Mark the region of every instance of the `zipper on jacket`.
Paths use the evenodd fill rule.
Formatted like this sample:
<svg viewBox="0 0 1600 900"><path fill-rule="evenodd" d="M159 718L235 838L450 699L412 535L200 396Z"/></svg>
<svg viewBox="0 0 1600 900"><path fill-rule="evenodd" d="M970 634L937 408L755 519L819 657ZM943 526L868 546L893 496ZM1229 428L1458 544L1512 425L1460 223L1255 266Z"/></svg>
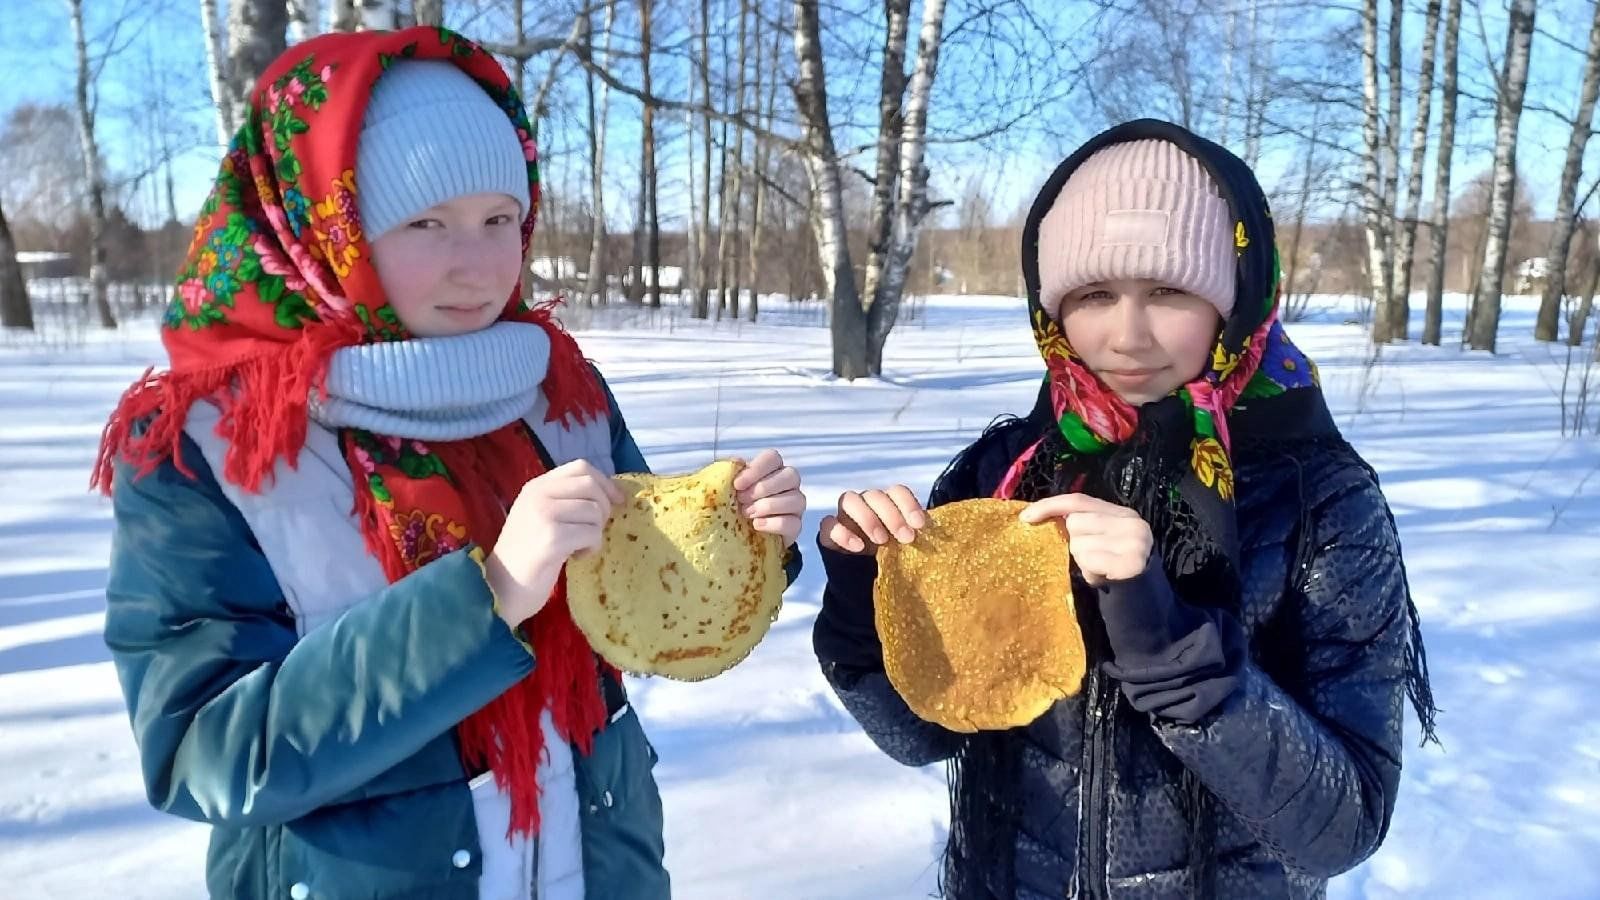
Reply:
<svg viewBox="0 0 1600 900"><path fill-rule="evenodd" d="M1106 897L1107 874L1105 822L1106 818L1107 784L1105 770L1111 755L1112 737L1111 704L1106 699L1108 688L1115 690L1114 685L1109 685L1096 669L1090 668L1090 688L1086 693L1084 765L1080 779L1080 802L1083 845L1079 848L1077 874L1079 896L1101 899Z"/></svg>

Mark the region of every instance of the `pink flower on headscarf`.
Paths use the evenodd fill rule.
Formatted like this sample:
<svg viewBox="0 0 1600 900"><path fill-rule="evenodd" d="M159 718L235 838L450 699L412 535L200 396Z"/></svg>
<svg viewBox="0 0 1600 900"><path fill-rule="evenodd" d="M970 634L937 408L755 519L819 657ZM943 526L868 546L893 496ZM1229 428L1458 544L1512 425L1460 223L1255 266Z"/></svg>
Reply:
<svg viewBox="0 0 1600 900"><path fill-rule="evenodd" d="M178 284L178 291L182 299L185 310L190 316L198 315L208 295L204 281L197 278L190 278Z"/></svg>
<svg viewBox="0 0 1600 900"><path fill-rule="evenodd" d="M260 261L262 271L268 274L283 277L287 288L291 291L300 292L306 289L307 283L296 268L278 251L264 235L257 234L254 238L253 247Z"/></svg>
<svg viewBox="0 0 1600 900"><path fill-rule="evenodd" d="M363 472L370 475L376 472L376 465L369 453L363 448L358 445L354 447L354 455Z"/></svg>

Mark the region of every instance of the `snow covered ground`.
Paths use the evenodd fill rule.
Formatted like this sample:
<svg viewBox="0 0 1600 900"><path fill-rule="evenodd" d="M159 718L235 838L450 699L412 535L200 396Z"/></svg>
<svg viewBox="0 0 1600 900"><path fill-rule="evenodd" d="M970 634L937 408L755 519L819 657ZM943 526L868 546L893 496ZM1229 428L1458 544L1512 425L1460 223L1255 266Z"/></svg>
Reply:
<svg viewBox="0 0 1600 900"><path fill-rule="evenodd" d="M1449 897L1600 898L1600 641L1600 440L1561 437L1559 403L1564 351L1530 341L1532 303L1510 299L1498 357L1458 351L1460 298L1450 300L1445 348L1388 347L1376 364L1347 304L1330 299L1290 334L1320 365L1340 425L1379 470L1396 511L1433 666L1444 749L1417 750L1412 729L1398 811L1386 845L1370 862L1333 883L1334 898ZM35 898L200 898L205 828L152 812L145 804L120 694L100 635L109 540L109 504L84 490L101 423L119 392L161 353L148 324L62 343L0 342L0 884L8 896ZM687 470L713 458L776 445L804 472L814 524L841 490L903 481L923 492L947 460L998 412L1026 409L1041 371L1017 300L937 297L891 337L886 380L848 384L827 379L828 341L818 314L769 301L763 325L693 323L674 313L600 317L579 338L612 382L632 429L657 471ZM820 599L820 566L809 565L767 641L740 668L707 683L635 682L632 696L659 751L675 895L686 898L917 898L930 892L945 825L943 770L906 770L876 752L826 689L810 652L810 625Z"/></svg>

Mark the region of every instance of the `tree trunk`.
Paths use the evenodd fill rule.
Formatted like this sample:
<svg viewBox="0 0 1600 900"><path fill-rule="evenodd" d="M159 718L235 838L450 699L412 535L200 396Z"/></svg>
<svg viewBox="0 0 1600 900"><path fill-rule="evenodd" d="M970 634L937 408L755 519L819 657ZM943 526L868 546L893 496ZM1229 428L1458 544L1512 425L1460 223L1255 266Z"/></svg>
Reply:
<svg viewBox="0 0 1600 900"><path fill-rule="evenodd" d="M316 36L321 32L322 13L320 0L287 0L288 30L288 44L297 44ZM214 4L215 0L203 0Z"/></svg>
<svg viewBox="0 0 1600 900"><path fill-rule="evenodd" d="M1581 346L1588 322L1591 315L1595 295L1600 286L1600 257L1596 257L1592 266L1589 283L1582 299L1569 324L1567 344L1574 347ZM1600 348L1600 334L1597 334L1596 346Z"/></svg>
<svg viewBox="0 0 1600 900"><path fill-rule="evenodd" d="M745 128L735 128L732 161L732 185L727 190L730 200L731 221L725 231L732 239L725 244L726 255L722 263L727 272L725 282L728 287L725 304L727 315L735 319L739 316L742 278L738 243L742 235L745 180ZM737 55L738 65L734 107L742 116L746 109L747 77L749 58L749 32L747 21L750 12L748 0L740 0Z"/></svg>
<svg viewBox="0 0 1600 900"><path fill-rule="evenodd" d="M724 119L720 126L718 177L719 183L717 225L718 230L716 259L714 265L714 315L718 321L726 314L728 306L728 260L730 235L729 223L733 201L728 188L731 172L730 161L731 125ZM736 105L728 99L728 86L733 80L731 66L734 55L729 46L728 32L724 29L721 36L721 54L723 62L723 98L730 108ZM726 19L726 2L719 10Z"/></svg>
<svg viewBox="0 0 1600 900"><path fill-rule="evenodd" d="M1399 210L1400 143L1403 81L1403 58L1402 41L1404 7L1402 0L1390 0L1390 18L1388 32L1387 73L1388 107L1383 129L1384 145L1383 165L1385 214L1387 219L1387 268L1384 275L1387 288L1389 324L1394 322L1399 299L1404 290L1397 282L1395 264ZM1387 324L1385 340L1393 340L1395 335Z"/></svg>
<svg viewBox="0 0 1600 900"><path fill-rule="evenodd" d="M1531 40L1535 16L1535 0L1513 0L1509 13L1507 41L1496 137L1493 189L1487 233L1488 238L1470 329L1472 349L1494 352L1500 316L1503 275L1514 211L1515 171L1517 135L1528 75Z"/></svg>
<svg viewBox="0 0 1600 900"><path fill-rule="evenodd" d="M652 104L646 103L643 110L642 133L644 181L647 204L647 265L651 273L649 306L659 308L661 304L660 245L660 234L657 198L657 173L654 119L655 110ZM646 96L653 96L651 69L653 0L640 0L642 88Z"/></svg>
<svg viewBox="0 0 1600 900"><path fill-rule="evenodd" d="M68 0L76 55L76 99L78 127L89 200L91 302L102 327L115 328L117 324L109 304L106 262L106 230L105 185L95 132L96 105L90 95L91 88L90 69L83 17L83 0Z"/></svg>
<svg viewBox="0 0 1600 900"><path fill-rule="evenodd" d="M600 83L598 103L595 96L596 87L593 72L587 74L591 153L590 173L594 212L592 221L590 251L586 292L590 306L604 305L608 291L604 250L606 239L605 207L603 197L604 165L609 108L609 85ZM608 65L611 59L612 37L615 25L616 0L607 0L604 24L605 36L603 54ZM592 54L593 30L586 27L586 46Z"/></svg>
<svg viewBox="0 0 1600 900"><path fill-rule="evenodd" d="M286 49L286 31L288 24L288 14L285 0L230 0L229 6L227 63L226 70L230 104L235 116L235 126L242 125L250 103L250 94L261 73Z"/></svg>
<svg viewBox="0 0 1600 900"><path fill-rule="evenodd" d="M632 237L630 276L626 285L625 298L630 305L638 305L643 303L645 284L646 232L649 213L648 202L648 176L641 164L637 198L635 226ZM641 146L641 160L644 151Z"/></svg>
<svg viewBox="0 0 1600 900"><path fill-rule="evenodd" d="M21 268L16 259L16 247L4 211L0 207L0 327L34 330L34 321L25 281Z"/></svg>
<svg viewBox="0 0 1600 900"><path fill-rule="evenodd" d="M945 0L925 0L915 67L907 93L900 140L898 186L900 199L896 215L889 269L877 301L869 311L868 361L873 375L881 375L883 349L889 333L895 325L920 227L929 209L927 195L928 171L923 162L926 145L927 114L941 47Z"/></svg>
<svg viewBox="0 0 1600 900"><path fill-rule="evenodd" d="M332 32L353 32L361 29L362 25L361 16L357 0L331 0L331 5L329 27Z"/></svg>
<svg viewBox="0 0 1600 900"><path fill-rule="evenodd" d="M903 107L907 82L905 62L910 0L883 0L883 11L886 21L878 109L877 156L868 233L868 258L864 274L862 292L869 309L880 303L883 278L891 250L890 243L895 220L897 176L900 169L899 155L903 136Z"/></svg>
<svg viewBox="0 0 1600 900"><path fill-rule="evenodd" d="M394 30L401 27L400 14L397 0L358 0L361 11L361 29L366 30Z"/></svg>
<svg viewBox="0 0 1600 900"><path fill-rule="evenodd" d="M218 141L219 146L226 148L236 130L232 105L225 69L226 58L222 49L223 45L217 22L217 0L200 0L200 9L203 38L209 85L215 111Z"/></svg>
<svg viewBox="0 0 1600 900"><path fill-rule="evenodd" d="M713 152L711 116L703 114L701 118L701 133L702 141L699 221L694 240L696 247L696 269L694 273L692 314L695 318L704 319L709 318L710 280L705 266L709 250L711 215L711 163ZM709 52L709 0L700 0L700 81L702 101L708 109L713 106L710 77L711 58Z"/></svg>
<svg viewBox="0 0 1600 900"><path fill-rule="evenodd" d="M641 161L635 218L635 225L632 237L630 275L627 281L625 296L630 306L643 304L645 286L646 236L649 208L648 173L642 161L648 152L646 136L641 132ZM641 101L643 110L649 110L648 103ZM641 12L647 0L640 0Z"/></svg>
<svg viewBox="0 0 1600 900"><path fill-rule="evenodd" d="M1384 190L1385 181L1382 170L1383 145L1380 138L1379 120L1378 39L1377 0L1364 0L1362 11L1363 37L1363 138L1365 152L1363 158L1363 208L1366 236L1369 286L1374 306L1372 341L1381 343L1387 340L1390 285L1388 280L1390 231L1392 223Z"/></svg>
<svg viewBox="0 0 1600 900"><path fill-rule="evenodd" d="M1433 86L1434 52L1442 0L1428 0L1420 72L1417 86L1416 117L1411 137L1407 190L1407 213L1400 223L1395 265L1395 295L1392 301L1388 336L1393 340L1409 340L1410 298L1415 242L1420 212L1422 187Z"/></svg>
<svg viewBox="0 0 1600 900"><path fill-rule="evenodd" d="M1427 290L1423 343L1437 346L1441 344L1443 294L1448 242L1451 172L1456 127L1458 52L1462 0L1448 0L1444 25L1443 64L1444 68L1441 92L1440 136L1437 151L1431 229L1433 252Z"/></svg>
<svg viewBox="0 0 1600 900"><path fill-rule="evenodd" d="M1586 146L1590 133L1597 96L1600 91L1600 3L1596 5L1587 48L1579 106L1570 137L1560 182L1550 245L1546 256L1549 268L1536 323L1535 335L1538 340L1553 341L1557 339L1560 306L1565 293L1567 263L1577 219L1576 196Z"/></svg>
<svg viewBox="0 0 1600 900"><path fill-rule="evenodd" d="M771 148L770 141L758 138L755 165L755 191L753 215L753 233L749 253L749 266L751 293L747 311L749 321L754 322L758 319L761 278L761 261L764 248L767 189L770 172ZM762 127L770 132L775 121L776 99L781 46L781 24L774 29L767 66L766 93L761 119ZM757 94L760 90L760 70L758 66Z"/></svg>
<svg viewBox="0 0 1600 900"><path fill-rule="evenodd" d="M1280 311L1289 322L1296 318L1299 277L1301 273L1300 255L1305 223L1309 208L1314 177L1316 142L1306 141L1305 166L1301 182L1288 259L1288 272L1284 280L1284 292L1288 299L1285 308ZM1311 133L1316 134L1320 128L1322 107L1315 106L1312 113Z"/></svg>
<svg viewBox="0 0 1600 900"><path fill-rule="evenodd" d="M833 374L849 380L870 375L866 350L867 323L855 279L848 249L841 168L832 134L827 102L825 71L820 36L818 0L794 0L794 45L798 71L792 86L802 124L803 156L811 191L811 221L825 288L830 296Z"/></svg>
<svg viewBox="0 0 1600 900"><path fill-rule="evenodd" d="M444 0L414 0L413 7L413 13L416 25L439 27L444 24Z"/></svg>

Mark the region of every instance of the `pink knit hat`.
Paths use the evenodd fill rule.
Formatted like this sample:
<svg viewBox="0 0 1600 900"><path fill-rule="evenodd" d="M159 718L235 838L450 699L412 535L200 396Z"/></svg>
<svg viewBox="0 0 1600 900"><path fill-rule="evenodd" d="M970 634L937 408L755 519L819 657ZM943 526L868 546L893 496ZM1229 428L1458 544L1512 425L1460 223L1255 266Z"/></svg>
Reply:
<svg viewBox="0 0 1600 900"><path fill-rule="evenodd" d="M1149 139L1111 145L1091 156L1071 175L1040 225L1038 251L1041 305L1055 319L1065 295L1088 284L1113 279L1149 278L1207 300L1227 319L1235 300L1236 265L1231 214L1216 185L1200 163L1171 142Z"/></svg>

